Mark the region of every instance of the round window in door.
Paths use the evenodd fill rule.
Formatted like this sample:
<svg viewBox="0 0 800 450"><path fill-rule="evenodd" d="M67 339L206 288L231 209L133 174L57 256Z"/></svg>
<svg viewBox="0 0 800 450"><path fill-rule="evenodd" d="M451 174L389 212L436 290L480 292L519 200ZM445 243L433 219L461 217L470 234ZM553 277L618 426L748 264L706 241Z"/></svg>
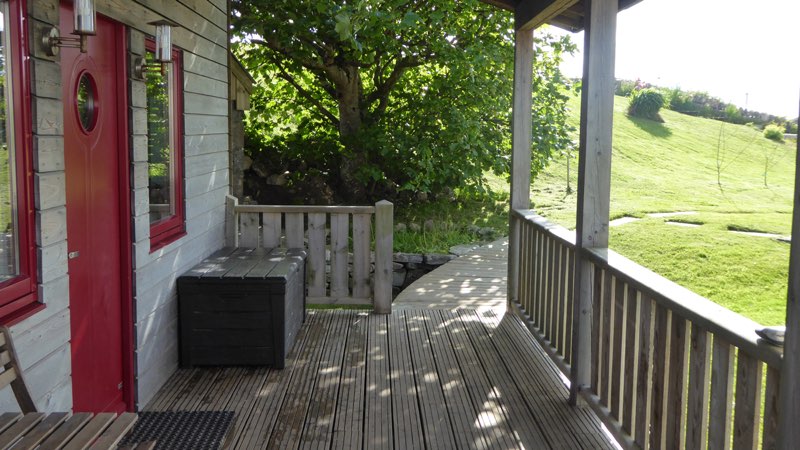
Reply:
<svg viewBox="0 0 800 450"><path fill-rule="evenodd" d="M77 113L82 129L86 132L90 132L95 126L97 119L97 109L96 94L97 90L95 81L89 73L85 72L80 76L77 88L76 103Z"/></svg>

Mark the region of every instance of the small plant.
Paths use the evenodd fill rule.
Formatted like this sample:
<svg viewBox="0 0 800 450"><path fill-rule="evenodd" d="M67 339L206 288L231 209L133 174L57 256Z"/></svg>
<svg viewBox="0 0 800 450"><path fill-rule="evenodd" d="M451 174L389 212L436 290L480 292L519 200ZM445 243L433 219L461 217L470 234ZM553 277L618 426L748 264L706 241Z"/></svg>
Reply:
<svg viewBox="0 0 800 450"><path fill-rule="evenodd" d="M628 114L632 116L663 122L663 120L658 113L662 106L664 106L664 98L662 94L656 90L651 88L634 90L631 95L628 110Z"/></svg>
<svg viewBox="0 0 800 450"><path fill-rule="evenodd" d="M784 135L785 131L785 128L779 125L773 123L768 125L764 129L763 134L765 138L775 141L779 142L783 142Z"/></svg>

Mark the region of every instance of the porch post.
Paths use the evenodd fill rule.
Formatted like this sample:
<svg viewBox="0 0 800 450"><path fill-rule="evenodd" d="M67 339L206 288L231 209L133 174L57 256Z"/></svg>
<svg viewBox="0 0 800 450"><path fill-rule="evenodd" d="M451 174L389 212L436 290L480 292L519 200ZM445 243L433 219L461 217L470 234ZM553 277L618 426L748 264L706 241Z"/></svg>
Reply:
<svg viewBox="0 0 800 450"><path fill-rule="evenodd" d="M532 108L533 44L533 28L528 28L516 30L515 43L515 57L512 130L511 187L510 207L512 211L516 209L529 209L530 205ZM520 238L519 234L520 224L513 214L510 214L508 265L508 298L509 304L518 299L519 273Z"/></svg>
<svg viewBox="0 0 800 450"><path fill-rule="evenodd" d="M583 255L583 248L608 248L608 223L609 219L614 83L616 24L618 0L588 0L585 33L583 87L582 93L579 156L579 172L577 200L576 241L579 256L575 278L576 306L573 310L573 363L571 367L570 403L575 405L579 389L590 386L592 315L594 275L592 265Z"/></svg>
<svg viewBox="0 0 800 450"><path fill-rule="evenodd" d="M800 139L796 155L795 186L789 271L789 277L786 316L786 330L784 346L784 355L781 370L778 436L778 448L783 449L797 448L800 437L800 428L797 423L800 412L800 303L800 257Z"/></svg>

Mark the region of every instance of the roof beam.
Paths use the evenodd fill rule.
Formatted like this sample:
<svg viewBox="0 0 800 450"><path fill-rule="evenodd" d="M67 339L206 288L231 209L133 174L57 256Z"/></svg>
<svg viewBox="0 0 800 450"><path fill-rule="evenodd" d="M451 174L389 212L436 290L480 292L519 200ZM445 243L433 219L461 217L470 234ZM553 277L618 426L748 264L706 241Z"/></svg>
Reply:
<svg viewBox="0 0 800 450"><path fill-rule="evenodd" d="M580 0L522 0L517 4L515 12L515 27L517 30L528 29L534 29L556 18L563 12L576 4Z"/></svg>

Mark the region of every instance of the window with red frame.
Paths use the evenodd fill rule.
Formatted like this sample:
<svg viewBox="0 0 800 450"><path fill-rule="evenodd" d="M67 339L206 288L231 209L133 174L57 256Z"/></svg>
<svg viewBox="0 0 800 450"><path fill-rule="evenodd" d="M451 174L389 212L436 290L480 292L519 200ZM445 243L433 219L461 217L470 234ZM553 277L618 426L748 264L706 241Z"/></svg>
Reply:
<svg viewBox="0 0 800 450"><path fill-rule="evenodd" d="M30 88L29 71L25 65L27 60L26 36L22 13L25 9L23 0L11 0L7 2L0 2L0 314L0 323L7 325L22 319L43 306L36 298L36 271L34 229L34 211L32 193L31 117L29 108L30 100Z"/></svg>
<svg viewBox="0 0 800 450"><path fill-rule="evenodd" d="M185 220L183 186L184 181L183 172L182 81L182 70L180 50L173 50L173 63L165 65L163 71L149 69L146 75L148 142L148 154L150 233L151 252L172 242L185 234ZM153 41L147 40L146 62L154 69L159 66L155 61Z"/></svg>

